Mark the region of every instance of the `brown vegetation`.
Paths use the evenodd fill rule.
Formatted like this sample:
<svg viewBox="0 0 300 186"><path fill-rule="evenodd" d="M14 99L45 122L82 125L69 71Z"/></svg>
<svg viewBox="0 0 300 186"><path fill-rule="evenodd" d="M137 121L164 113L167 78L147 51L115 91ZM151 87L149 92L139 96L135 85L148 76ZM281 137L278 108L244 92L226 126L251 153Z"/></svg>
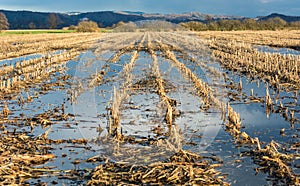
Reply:
<svg viewBox="0 0 300 186"><path fill-rule="evenodd" d="M229 41L235 41L238 43L242 43L254 45L266 45L271 47L290 48L295 49L299 49L300 45L298 41L299 37L300 31L296 30L289 30L267 31L254 31L248 30L250 31L224 31L222 32L216 31L200 32L198 33L201 38L203 38L211 40L216 39L214 40Z"/></svg>
<svg viewBox="0 0 300 186"><path fill-rule="evenodd" d="M167 162L156 162L152 164L143 166L132 165L125 163L117 163L109 162L108 158L103 165L98 166L94 171L92 179L88 183L88 185L107 184L121 184L119 183L130 184L140 183L149 184L153 183L160 184L201 184L205 185L216 184L228 184L223 181L224 177L219 175L220 173L214 169L217 165L212 164L204 160L204 158L186 151L182 150L182 138L174 119L176 116L176 101L167 96L164 81L161 74L157 56L157 52L174 49L166 45L159 44L157 41L153 42L151 34L145 34L137 44L130 44L120 49L110 58L109 62L117 62L120 56L126 53L133 53L130 62L124 66L121 76L124 82L121 85L119 89L114 88L114 92L112 102L109 111L108 131L117 141L115 154L122 155L122 153L130 153L130 151L122 152L120 147L122 143L141 144L147 144L163 148L162 154L168 151L174 154ZM121 119L121 105L128 96L128 90L133 91L138 87L131 86L132 77L131 72L134 66L134 62L137 58L140 51L144 51L150 54L152 58L153 65L151 69L151 80L148 81L146 86L153 86L160 99L165 111L164 120L168 129L167 133L161 134L168 138L162 139L136 139L132 136L127 136L121 132L120 128L122 128ZM150 153L146 158L153 158ZM188 174L184 173L185 169L189 171ZM122 177L117 176L122 174ZM194 156L196 159L192 160Z"/></svg>
<svg viewBox="0 0 300 186"><path fill-rule="evenodd" d="M227 185L224 175L214 168L221 166L220 162L216 165L213 158L201 156L182 149L183 139L182 131L176 123L176 119L180 114L176 107L178 101L169 97L170 88L159 63L161 59L165 60L182 75L191 88L191 92L199 98L200 110L207 114L212 111L220 113L227 131L233 138L235 143L248 150L248 154L259 167L256 171L263 171L268 173L270 177L278 179L287 184L299 184L299 176L294 172L289 163L297 157L291 154L278 144L273 141L267 144L246 133L239 113L235 111L229 102L223 100L212 84L205 82L184 60L191 64L198 65L211 75L215 76L217 81L228 76L212 66L207 65L208 61L200 61L197 51L201 50L204 57L203 51L208 49L200 39L190 33L142 33L103 35L105 42L98 43L98 47L95 51L101 53L107 50L113 51L110 58L100 71L89 75L86 80L88 86L82 87L81 82L73 82L74 86L70 93L70 104L74 101L83 88L94 88L109 81L106 76L112 62L122 66L118 75L119 87L113 87L113 93L107 109L108 113L102 117L107 119L107 132L101 142L108 142L113 150L113 156L120 159L94 157L87 160L101 164L94 169L88 185L113 184L169 184ZM28 36L28 38L18 36L14 38L5 36L0 49L5 52L0 57L4 59L31 54L42 53L42 57L37 57L27 60L21 60L11 64L7 63L0 70L0 99L8 99L2 103L0 123L3 130L0 142L0 178L0 183L21 184L27 179L40 176L42 172L53 171L48 169L37 169L33 167L54 158L47 150L51 144L70 143L87 143L87 139L69 140L48 140L47 136L50 129L43 134L32 138L17 132L9 132L5 130L6 124L19 125L19 121L32 129L39 124L42 128L53 125L57 121L64 121L74 116L65 112L65 107L64 103L55 108L28 118L16 117L12 118L14 110L9 99L15 99L19 106L29 103L38 97L38 93L24 95L20 95L18 91L27 89L33 85L41 85L41 90L48 91L54 85L63 86L67 83L68 75L59 77L57 81L51 83L46 81L53 74L64 70L67 62L79 55L81 51L87 49L97 38L98 34L82 34L79 33L42 38L47 35ZM242 35L236 36L207 32L207 35L200 33L215 56L224 67L258 78L264 79L274 86L287 85L294 88L299 88L299 56L264 53L257 51L253 45L264 41L255 41L249 38L244 40L252 43L242 42ZM139 93L143 91L142 86L147 86L159 101L163 108L163 116L160 115L164 125L160 125L150 130L154 137L129 135L123 130L122 110L125 103L131 93ZM149 70L145 79L139 79L134 83L134 68L141 52L146 56L151 56ZM240 78L240 82L230 85L224 85L236 90L237 94L243 94L243 84ZM274 103L267 86L266 91L265 103L267 108L272 108ZM295 110L290 111L282 106L286 114L294 118ZM126 58L125 64L119 62L125 54L129 54L130 58ZM135 161L143 161L142 165L134 165L128 162ZM157 154L146 154L155 148ZM165 159L156 158L163 153ZM149 158L154 159L151 163L146 164ZM251 98L256 99L252 89ZM135 146L144 146L135 151ZM130 158L125 158L125 154L130 154ZM130 109L138 107L131 105ZM238 38L231 42L234 37ZM259 101L264 102L262 97ZM86 65L93 62L88 61ZM284 129L279 132L284 133Z"/></svg>
<svg viewBox="0 0 300 186"><path fill-rule="evenodd" d="M214 168L221 166L218 164L210 164L200 156L186 151L181 150L168 159L166 162L160 162L151 164L147 166L140 166L130 165L118 163L106 162L102 165L98 166L94 171L93 177L86 185L98 185L102 184L106 185L111 184L145 184L168 185L172 184L179 185L229 185L221 180L225 178L219 174Z"/></svg>
<svg viewBox="0 0 300 186"><path fill-rule="evenodd" d="M96 22L90 21L83 21L79 23L78 24L78 25L76 29L79 32L98 32L99 30L98 24Z"/></svg>
<svg viewBox="0 0 300 186"><path fill-rule="evenodd" d="M179 24L186 28L193 31L205 31L209 30L220 31L226 31L247 30L279 30L292 28L293 29L299 29L299 21L287 23L287 22L279 17L273 17L275 18L270 18L266 20L258 20L258 21L252 18L249 18L241 20L230 19L212 20L211 18L207 18L206 21L200 22L196 21L192 21L184 23Z"/></svg>
<svg viewBox="0 0 300 186"><path fill-rule="evenodd" d="M0 144L0 184L22 184L26 180L32 177L36 177L43 173L47 169L43 170L32 166L41 164L55 157L53 154L48 154L47 151L48 147L46 147L50 145L50 141L44 138L34 139L31 138L25 134L21 134L1 133ZM40 149L40 152L35 149Z"/></svg>
<svg viewBox="0 0 300 186"><path fill-rule="evenodd" d="M0 34L1 32L1 31L6 30L9 28L9 24L7 19L5 15L6 14L0 13Z"/></svg>
<svg viewBox="0 0 300 186"><path fill-rule="evenodd" d="M28 93L28 89L37 85L41 91L47 92L55 86L65 86L68 76L57 77L54 82L48 81L51 75L65 70L65 66L68 61L77 57L81 51L91 47L91 44L97 40L99 35L95 34L63 34L59 35L45 34L20 36L19 35L1 36L1 59L8 60L3 62L0 71L0 98L3 104L0 115L1 134L0 141L0 184L14 184L23 185L26 180L33 178L37 178L48 172L56 172L47 168L36 168L35 165L41 165L50 160L56 157L48 151L52 144L71 143L81 142L86 140L51 140L47 138L49 132L51 127L42 134L34 137L29 136L27 132L20 132L15 129L14 132L10 132L10 126L27 126L32 131L38 125L44 128L54 124L54 120L58 121L67 120L70 116L64 112L64 103L60 109L56 109L31 117L10 118L14 113L14 109L11 109L11 99L16 100L16 104L21 107L39 97L37 91L32 96L32 92ZM37 54L41 57L34 57L24 60L19 60L10 63L10 58L23 56L29 54ZM24 90L27 94L25 98L19 93ZM87 41L81 40L86 38Z"/></svg>
<svg viewBox="0 0 300 186"><path fill-rule="evenodd" d="M300 80L299 76L300 72L299 65L300 67L300 59L299 55L281 54L277 53L263 52L258 51L254 46L255 44L260 45L262 44L271 46L293 48L298 48L300 45L295 40L298 36L298 32L290 31L290 34L286 32L253 32L249 32L234 32L230 33L226 32L214 32L200 33L200 36L207 39L206 42L213 51L214 57L218 59L224 67L228 69L245 73L253 78L258 77L265 80L270 83L270 85L278 88L282 85L287 85L299 89Z"/></svg>
<svg viewBox="0 0 300 186"><path fill-rule="evenodd" d="M24 35L9 35L1 36L0 45L0 59L7 59L20 56L32 54L37 54L41 53L46 54L50 53L56 50L67 50L74 49L78 51L84 50L88 48L92 44L99 39L100 33L68 33L66 34L46 34Z"/></svg>

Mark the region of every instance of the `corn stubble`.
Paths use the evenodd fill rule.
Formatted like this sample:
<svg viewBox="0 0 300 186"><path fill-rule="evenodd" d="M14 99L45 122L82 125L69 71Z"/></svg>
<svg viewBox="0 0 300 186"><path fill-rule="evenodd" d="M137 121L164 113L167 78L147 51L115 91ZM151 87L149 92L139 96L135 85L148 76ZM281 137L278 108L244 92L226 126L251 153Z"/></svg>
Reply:
<svg viewBox="0 0 300 186"><path fill-rule="evenodd" d="M166 133L161 133L165 138L153 140L148 139L148 145L153 145L165 150L161 152L157 151L157 153L162 153L171 152L172 156L164 162L159 161L146 165L133 165L126 163L126 158L121 162L112 162L108 159L95 169L91 180L87 183L88 185L111 184L185 184L212 185L228 185L224 180L224 176L219 172L214 169L222 165L213 163L198 155L182 149L182 135L175 122L176 114L176 100L174 100L167 95L164 81L161 74L157 56L157 51L164 51L159 43L151 38L156 37L147 33L143 37L137 45L131 44L116 52L110 60L110 62L118 61L119 57L125 53L133 53L129 63L125 65L122 73L124 77L124 82L119 89L114 88L114 92L112 102L109 111L108 131L117 142L117 156L122 156L122 153L130 153L121 151L119 143L145 144L145 141L137 139L124 135L120 129L122 124L120 111L121 105L128 96L127 90L133 91L131 71L134 65L134 61L138 58L138 52L143 51L147 52L151 56L153 64L151 70L152 83L156 93L159 97L165 111L164 119L167 130L168 129ZM176 47L164 46L169 50ZM200 81L199 88L202 84L205 87ZM149 155L149 158L154 158ZM148 158L147 155L143 157Z"/></svg>
<svg viewBox="0 0 300 186"><path fill-rule="evenodd" d="M107 185L112 184L147 184L164 185L166 184L171 185L175 184L208 185L229 185L223 182L224 177L220 175L214 168L221 166L217 164L210 164L206 161L200 160L203 158L198 155L185 151L181 150L169 158L166 162L159 162L151 164L147 166L132 165L117 163L107 162L103 165L101 165L96 168L91 181L88 182L87 185L99 185L103 184Z"/></svg>
<svg viewBox="0 0 300 186"><path fill-rule="evenodd" d="M234 34L228 33L209 32L207 35L199 34L203 37L207 38L206 42L213 51L214 57L219 60L222 65L228 69L244 73L253 78L259 78L269 82L270 85L279 89L283 87L299 89L300 81L299 75L300 73L300 56L298 55L273 53L267 52L261 52L253 46L256 44L290 48L299 48L300 46L295 39L299 33L291 32L293 34L289 36L287 32L271 32L273 35L269 39L270 32L252 33L238 32ZM288 41L284 40L288 37ZM277 44L272 44L273 41Z"/></svg>
<svg viewBox="0 0 300 186"><path fill-rule="evenodd" d="M14 113L14 105L9 105L11 101L17 99L16 103L21 107L39 97L39 92L28 92L28 89L38 85L40 90L46 92L56 86L64 86L69 76L64 75L57 77L56 81L50 82L51 75L59 72L63 74L67 62L77 57L81 51L85 50L90 47L92 43L96 41L99 34L70 34L54 35L48 34L44 35L38 34L37 35L15 36L1 36L0 59L7 60L1 63L0 74L0 100L5 100L1 107L0 120L1 129L0 138L0 185L22 185L25 181L29 179L42 177L45 173L59 173L61 170L53 170L50 168L38 168L34 166L42 165L56 157L49 150L52 144L71 143L86 143L86 140L51 140L47 138L55 119L55 121L69 120L70 115L64 112L64 104L59 108L31 117L11 117ZM31 132L38 125L44 128L49 128L43 133L34 137L30 136L25 132L21 132L15 129L14 132L10 132L9 126L21 127L23 125L31 128ZM42 57L29 57L26 59L11 59L15 57L22 57L30 54L37 54ZM28 95L24 98L20 93L24 90Z"/></svg>
<svg viewBox="0 0 300 186"><path fill-rule="evenodd" d="M260 52L253 45L267 45L273 47L284 47L288 48L299 49L299 43L295 41L299 33L298 31L280 31L276 32L264 31L243 31L241 32L215 32L199 33L209 47L213 50L212 54L224 67L230 70L245 74L253 78L258 78L267 82L266 91L266 96L264 101L266 106L266 114L268 115L274 104L269 94L268 83L280 92L282 88L286 88L288 91L299 90L300 77L299 79L300 55L283 54L264 52ZM261 171L268 172L271 177L281 179L285 184L300 185L299 176L293 172L292 168L288 164L297 158L297 154L287 154L282 152L278 149L284 149L282 146L273 141L269 143L262 148L258 137L252 138L245 132L241 132L241 122L239 114L234 111L228 102L227 110L228 116L228 122L225 129L234 136L237 143L244 144L251 144L257 147L253 148L248 155L252 156L256 163L261 166L257 171ZM282 115L293 124L293 111L290 115L291 119L288 119L288 110ZM283 108L282 103L279 107ZM253 97L253 89L252 94Z"/></svg>
<svg viewBox="0 0 300 186"><path fill-rule="evenodd" d="M212 88L196 76L191 70L178 60L174 51L182 53L182 58L187 59L193 62L197 62L197 59L189 56L184 51L186 50L195 52L195 48L191 48L191 41L179 34L151 33L146 46L138 48L149 53L153 61L152 74L154 75L157 89L157 93L164 104L166 108L165 120L169 130L168 135L173 138L176 126L174 113L176 106L172 104L174 101L166 95L157 61L156 51L161 52L164 57L168 59L193 83L202 104L201 109L204 111L212 107L220 111L223 119L226 123L226 131L233 136L237 144L246 145L250 150L249 154L260 167L256 170L266 172L272 177L281 180L287 184L299 184L299 178L289 166L289 162L295 159L294 155L280 152L281 146L272 141L263 147L258 137L253 138L245 132L241 131L242 127L242 121L239 114L227 103L220 101L212 92ZM299 83L298 68L299 64L299 56L262 53L258 52L250 45L233 41L221 41L214 38L206 41L213 50L213 54L226 68L251 75L252 77L256 76L269 82L270 86L279 88L282 86L296 88ZM151 164L147 166L133 166L128 164L114 163L107 161L95 169L92 180L88 182L89 185L106 184L114 183L135 184L141 183L148 184L152 183L159 184L227 184L224 182L212 181L210 176L206 175L207 171L197 170L198 163L194 163L190 166L190 162L185 160L180 162L167 160L169 161ZM123 54L127 52L136 51L138 47L130 45L120 49L110 60L115 62ZM168 149L174 150L175 156L181 153L185 154L189 154L190 152L182 150L180 145L175 148L166 140ZM265 102L268 109L274 105L269 93L267 88ZM200 64L206 69L219 77L223 76L214 68ZM243 85L241 81L237 86L237 90L242 91ZM175 138L180 139L180 133L176 133ZM205 178L195 177L202 173ZM118 127L120 124L120 120L118 120ZM125 179L119 176L124 175Z"/></svg>
<svg viewBox="0 0 300 186"><path fill-rule="evenodd" d="M182 75L192 83L201 104L201 110L205 112L210 109L215 109L219 111L225 123L226 131L234 137L236 144L243 145L249 149L248 155L252 157L258 166L257 171L265 171L273 178L281 180L287 184L293 185L299 184L299 176L294 173L289 163L297 157L292 154L287 154L280 145L273 141L266 145L257 138L252 137L242 130L243 126L240 114L233 109L230 104L220 100L212 87L201 79L187 66L179 60L179 58L196 63L217 77L226 77L216 69L199 62L198 59L189 55L201 50L205 50L203 41L193 40L195 36L175 33L118 33L112 36L106 35L108 41L117 41L118 45L113 46L106 43L99 43L96 52L101 52L105 50L117 50L107 63L114 63L119 61L121 56L127 53L132 54L129 62L123 66L122 82L119 88L115 87L108 110L107 122L108 138L112 139L118 156L122 156L120 144L136 144L157 146L173 154L164 161L159 161L145 165L133 165L125 162L115 162L108 159L100 160L101 164L94 169L88 185L115 184L152 184L163 185L167 184L208 185L229 185L224 181L225 177L216 168L223 164L215 164L205 158L191 152L182 149L183 137L176 123L176 101L169 97L162 77L157 55L159 54L174 65ZM44 35L25 37L5 37L0 42L0 59L6 59L30 54L43 53L43 57L20 61L14 64L5 64L0 70L0 96L17 95L22 90L32 85L41 83L56 72L63 71L67 62L76 57L93 43L99 35L79 34L72 35L62 35L49 38ZM265 80L274 88L286 87L293 90L299 89L299 56L274 54L258 52L251 44L264 44L294 48L298 45L286 37L283 43L274 40L274 35L268 32L265 41L262 36L258 41L247 37L243 38L239 35L227 33L226 37L220 38L219 32L209 32L205 35L200 33L206 43L212 50L212 54L225 67L232 70ZM148 53L151 57L153 64L151 71L153 85L165 110L164 121L166 125L161 127L169 129L166 133L162 132L163 138L153 139L136 139L122 133L122 120L121 113L122 105L129 96L129 91L134 91L132 71L141 51ZM49 170L41 170L32 167L54 158L53 154L49 154L45 145L73 142L64 140L52 141L47 139L48 131L37 138L31 138L24 134L6 132L4 124L17 122L9 117L11 113L10 106L4 101L1 112L2 135L0 142L0 183L7 184L22 184L26 180L33 177L38 177ZM71 115L64 113L64 105L54 112L50 111L28 119L32 129L37 125L47 127L54 124L51 120L67 120ZM91 76L88 83L88 87L92 88L97 86L103 81L106 71L102 71ZM267 87L265 101L266 108L273 109L274 102L271 97ZM32 101L33 97L28 94L27 98L19 97L18 104L21 105ZM285 110L287 117L294 118L294 111ZM74 92L71 97L71 102L75 101L80 92ZM235 88L241 92L243 88L242 80ZM60 54L48 53L56 50L64 50ZM87 143L85 139L73 143ZM94 162L99 161L96 157L90 159ZM44 85L43 89L48 90L49 86ZM78 91L83 86L78 83Z"/></svg>

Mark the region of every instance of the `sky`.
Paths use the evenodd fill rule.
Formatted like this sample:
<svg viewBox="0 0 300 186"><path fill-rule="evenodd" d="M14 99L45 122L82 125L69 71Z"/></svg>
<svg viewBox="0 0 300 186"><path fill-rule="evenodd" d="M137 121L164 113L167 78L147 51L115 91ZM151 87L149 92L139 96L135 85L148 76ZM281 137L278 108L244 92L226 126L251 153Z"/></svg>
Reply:
<svg viewBox="0 0 300 186"><path fill-rule="evenodd" d="M209 14L242 16L249 17L264 16L273 13L279 13L289 15L300 16L300 0L0 0L0 9L11 10L24 10L48 12L81 12L104 11L140 11L148 13L175 13L198 12Z"/></svg>

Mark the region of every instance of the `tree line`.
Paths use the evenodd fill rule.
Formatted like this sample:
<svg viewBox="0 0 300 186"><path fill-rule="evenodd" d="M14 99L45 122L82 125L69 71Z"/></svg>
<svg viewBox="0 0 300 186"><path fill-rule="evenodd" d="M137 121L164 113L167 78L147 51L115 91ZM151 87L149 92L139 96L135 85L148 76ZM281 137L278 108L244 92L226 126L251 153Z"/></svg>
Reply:
<svg viewBox="0 0 300 186"><path fill-rule="evenodd" d="M86 20L79 22L77 26L72 25L68 28L71 30L75 30L79 32L95 32L99 31L99 28L97 23L92 21ZM62 21L55 15L57 14L49 14L47 21L47 25L48 24L50 29L55 29L57 26ZM5 14L0 12L0 32L9 29L9 24L8 20L5 15ZM36 25L32 22L28 24L30 29L35 29L36 27Z"/></svg>
<svg viewBox="0 0 300 186"><path fill-rule="evenodd" d="M209 19L203 22L193 21L182 23L180 23L180 25L190 30L195 31L205 31L209 30L218 31L222 31L243 30L277 30L287 28L296 29L300 29L300 21L292 22L288 23L284 20L279 17L273 17L275 18L270 18L266 20L257 20L249 18L248 19L238 20L226 20L228 19L221 20L217 20L217 21Z"/></svg>
<svg viewBox="0 0 300 186"><path fill-rule="evenodd" d="M122 21L116 24L112 25L111 29L112 29L117 32L126 32L145 31L172 31L181 30L183 29L180 25L166 21L160 20L144 20L146 21L142 21L130 22L126 23Z"/></svg>

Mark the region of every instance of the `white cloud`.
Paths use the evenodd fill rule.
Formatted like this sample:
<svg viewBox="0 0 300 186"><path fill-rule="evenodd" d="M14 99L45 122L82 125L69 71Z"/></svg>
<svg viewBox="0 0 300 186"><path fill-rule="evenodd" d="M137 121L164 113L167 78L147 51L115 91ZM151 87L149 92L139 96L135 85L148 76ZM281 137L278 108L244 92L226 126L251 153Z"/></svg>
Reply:
<svg viewBox="0 0 300 186"><path fill-rule="evenodd" d="M260 2L265 4L268 3L277 2L281 2L285 0L259 0Z"/></svg>
<svg viewBox="0 0 300 186"><path fill-rule="evenodd" d="M271 0L260 0L261 3L267 3Z"/></svg>

